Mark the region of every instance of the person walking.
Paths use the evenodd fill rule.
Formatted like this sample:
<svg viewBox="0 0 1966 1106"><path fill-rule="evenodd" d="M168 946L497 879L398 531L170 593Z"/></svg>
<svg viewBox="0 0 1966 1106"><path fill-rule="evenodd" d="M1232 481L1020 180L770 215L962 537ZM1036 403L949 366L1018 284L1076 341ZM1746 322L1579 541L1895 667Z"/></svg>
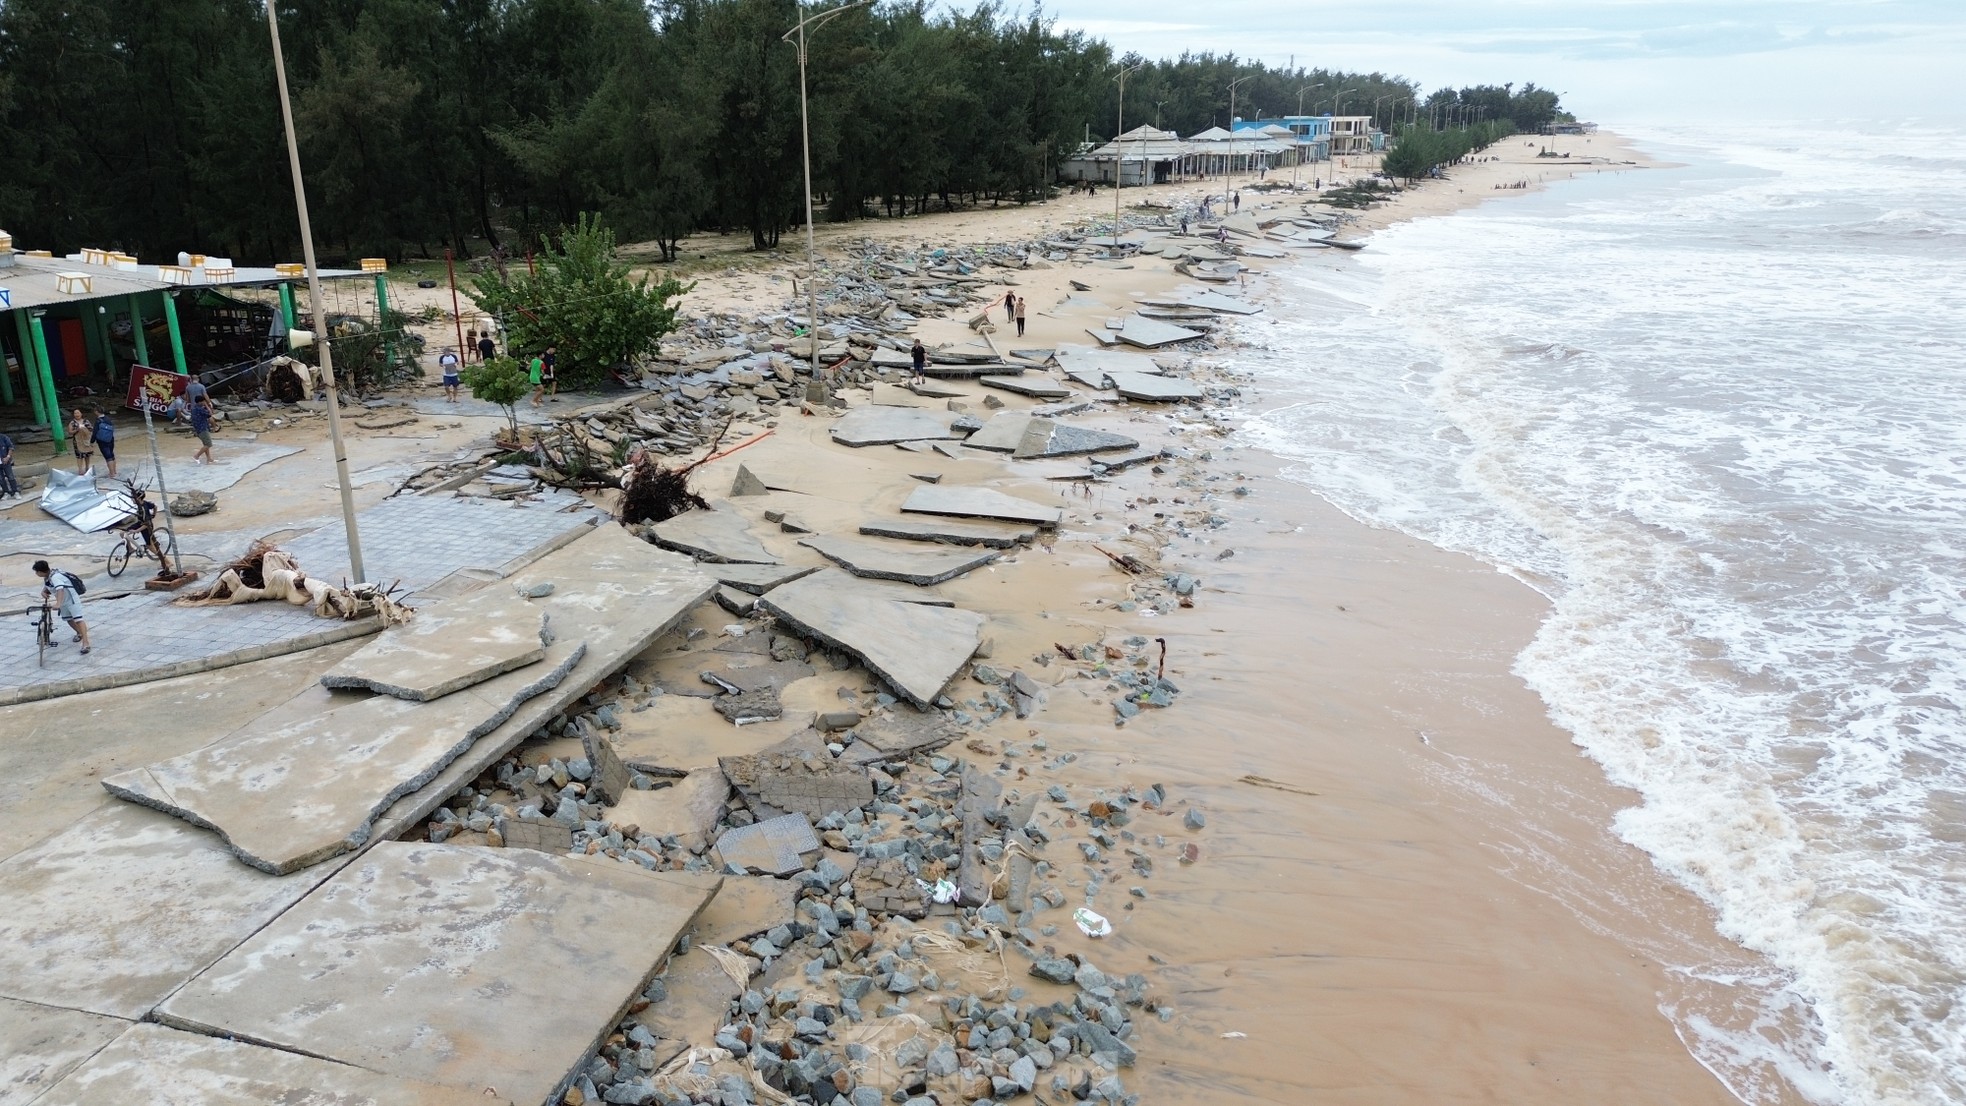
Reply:
<svg viewBox="0 0 1966 1106"><path fill-rule="evenodd" d="M1232 211L1239 212L1240 204L1240 194L1239 190L1232 191Z"/></svg>
<svg viewBox="0 0 1966 1106"><path fill-rule="evenodd" d="M19 498L22 494L14 474L15 446L12 438L0 431L0 498Z"/></svg>
<svg viewBox="0 0 1966 1106"><path fill-rule="evenodd" d="M1022 297L1018 297L1015 306L1015 317L1017 336L1021 338L1025 333L1027 301Z"/></svg>
<svg viewBox="0 0 1966 1106"><path fill-rule="evenodd" d="M57 603L57 613L69 626L75 634L74 640L82 644L81 654L91 653L92 646L87 625L80 608L78 580L68 572L52 569L46 560L36 560L31 569L42 581L42 603Z"/></svg>
<svg viewBox="0 0 1966 1106"><path fill-rule="evenodd" d="M542 381L545 386L547 395L557 401L557 346L549 345L544 352L542 360Z"/></svg>
<svg viewBox="0 0 1966 1106"><path fill-rule="evenodd" d="M477 350L480 361L488 361L496 357L496 345L490 331L486 330L479 338L477 342Z"/></svg>
<svg viewBox="0 0 1966 1106"><path fill-rule="evenodd" d="M77 466L76 471L78 475L93 475L92 460L93 456L92 441L93 427L80 408L73 411L73 416L67 427L71 448Z"/></svg>
<svg viewBox="0 0 1966 1106"><path fill-rule="evenodd" d="M925 384L926 349L920 339L916 338L913 343L911 350L912 369L913 373L911 383L915 385Z"/></svg>
<svg viewBox="0 0 1966 1106"><path fill-rule="evenodd" d="M208 396L192 404L189 409L189 420L193 434L201 444L193 457L194 463L213 464L211 427L212 421L212 410Z"/></svg>
<svg viewBox="0 0 1966 1106"><path fill-rule="evenodd" d="M452 348L446 347L439 358L442 385L447 402L457 403L460 380L460 363L458 353Z"/></svg>
<svg viewBox="0 0 1966 1106"><path fill-rule="evenodd" d="M529 364L529 381L533 388L533 392L530 405L537 406L543 405L545 389L544 384L544 363L543 355L534 355Z"/></svg>
<svg viewBox="0 0 1966 1106"><path fill-rule="evenodd" d="M114 425L107 412L99 409L94 412L95 416L92 429L92 440L101 453L107 467L107 476L112 479L118 476L115 449L115 430Z"/></svg>
<svg viewBox="0 0 1966 1106"><path fill-rule="evenodd" d="M1006 313L1006 323L1014 320L1017 297L1014 291L1007 291L1004 301L1004 305Z"/></svg>

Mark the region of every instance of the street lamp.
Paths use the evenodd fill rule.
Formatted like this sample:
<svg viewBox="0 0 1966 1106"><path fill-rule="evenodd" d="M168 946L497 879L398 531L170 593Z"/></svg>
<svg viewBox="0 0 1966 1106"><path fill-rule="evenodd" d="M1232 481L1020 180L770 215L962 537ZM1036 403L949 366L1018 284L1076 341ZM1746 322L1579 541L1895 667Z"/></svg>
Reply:
<svg viewBox="0 0 1966 1106"><path fill-rule="evenodd" d="M1335 96L1334 101L1333 119L1331 140L1327 145L1327 160L1333 162L1333 167L1329 175L1335 176L1335 155L1336 121L1342 110L1343 97L1347 94L1358 91L1357 88L1341 89Z"/></svg>
<svg viewBox="0 0 1966 1106"><path fill-rule="evenodd" d="M1250 74L1235 78L1227 88L1230 94L1229 119L1228 165L1224 180L1224 219L1231 210L1230 195L1230 184L1233 176L1236 114L1235 113L1235 99L1237 86L1255 74Z"/></svg>
<svg viewBox="0 0 1966 1106"><path fill-rule="evenodd" d="M808 254L807 294L808 302L808 333L811 374L813 383L820 383L819 362L819 319L816 301L816 249L811 171L809 119L806 74L808 57L807 28L816 29L845 12L870 5L875 0L854 0L848 3L807 16L782 36L782 41L794 42L800 74L801 113Z"/></svg>
<svg viewBox="0 0 1966 1106"><path fill-rule="evenodd" d="M1322 87L1318 82L1300 87L1297 91L1298 111L1297 115L1300 120L1304 119L1303 104L1304 93L1312 89ZM1299 181L1299 168L1302 159L1301 154L1302 136L1298 136L1299 144L1298 156L1293 163L1293 192L1297 188Z"/></svg>
<svg viewBox="0 0 1966 1106"><path fill-rule="evenodd" d="M329 429L343 516L350 571L355 583L366 582L345 446L341 435L338 394L330 350L332 344L321 289L285 71L277 20L277 4L271 0L265 4L297 210L304 264L315 330L320 336L318 347L325 388Z"/></svg>
<svg viewBox="0 0 1966 1106"><path fill-rule="evenodd" d="M1129 67L1121 68L1114 78L1118 83L1118 100L1114 151L1115 165L1114 224L1112 233L1113 249L1116 255L1119 247L1121 199L1120 192L1123 182L1123 159L1122 155L1124 96L1125 78L1130 74L1144 68L1145 59Z"/></svg>

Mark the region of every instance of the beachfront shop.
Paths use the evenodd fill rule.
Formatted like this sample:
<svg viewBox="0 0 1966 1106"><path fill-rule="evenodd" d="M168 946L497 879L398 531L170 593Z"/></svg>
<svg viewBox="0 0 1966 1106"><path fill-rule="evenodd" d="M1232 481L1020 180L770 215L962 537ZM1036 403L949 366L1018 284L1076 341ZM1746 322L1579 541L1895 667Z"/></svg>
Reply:
<svg viewBox="0 0 1966 1106"><path fill-rule="evenodd" d="M5 232L0 232L0 419L0 425L18 441L41 440L33 428L44 428L58 449L65 444L64 410L89 402L120 402L132 365L148 365L197 376L213 386L245 373L284 349L285 335L299 323L293 284L301 278L300 265L237 269L228 259L181 253L176 264L147 265L126 254L92 249L58 258L45 251L19 251ZM323 271L324 281L375 276L377 305L387 308L382 262L364 262L364 270Z"/></svg>

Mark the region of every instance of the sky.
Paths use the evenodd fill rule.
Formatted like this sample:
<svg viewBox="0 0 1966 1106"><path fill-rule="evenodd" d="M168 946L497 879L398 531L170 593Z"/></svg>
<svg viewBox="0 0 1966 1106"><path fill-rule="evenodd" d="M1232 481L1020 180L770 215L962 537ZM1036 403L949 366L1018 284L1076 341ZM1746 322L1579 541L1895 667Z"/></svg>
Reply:
<svg viewBox="0 0 1966 1106"><path fill-rule="evenodd" d="M1229 53L1274 65L1324 66L1410 77L1426 88L1532 82L1562 93L1565 106L1583 118L1614 126L1731 117L1797 121L1966 121L1966 0L1355 0L1345 4L1306 0L1048 0L1043 10L1062 27L1083 29L1123 51L1170 58L1185 51Z"/></svg>

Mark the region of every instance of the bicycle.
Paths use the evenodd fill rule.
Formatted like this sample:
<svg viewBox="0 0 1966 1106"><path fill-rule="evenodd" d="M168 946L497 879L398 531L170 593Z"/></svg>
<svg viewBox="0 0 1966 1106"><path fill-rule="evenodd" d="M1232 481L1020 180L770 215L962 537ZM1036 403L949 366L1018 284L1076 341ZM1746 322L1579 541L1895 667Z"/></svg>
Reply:
<svg viewBox="0 0 1966 1106"><path fill-rule="evenodd" d="M151 559L155 557L152 545L141 529L132 528L120 531L118 544L109 552L107 559L107 573L113 578L121 575L133 555L143 559ZM165 535L165 552L171 558L176 558L177 550L174 536Z"/></svg>
<svg viewBox="0 0 1966 1106"><path fill-rule="evenodd" d="M45 599L40 606L38 619L30 612L30 618L35 622L40 665L45 667L47 652L55 647L54 628L54 607Z"/></svg>

